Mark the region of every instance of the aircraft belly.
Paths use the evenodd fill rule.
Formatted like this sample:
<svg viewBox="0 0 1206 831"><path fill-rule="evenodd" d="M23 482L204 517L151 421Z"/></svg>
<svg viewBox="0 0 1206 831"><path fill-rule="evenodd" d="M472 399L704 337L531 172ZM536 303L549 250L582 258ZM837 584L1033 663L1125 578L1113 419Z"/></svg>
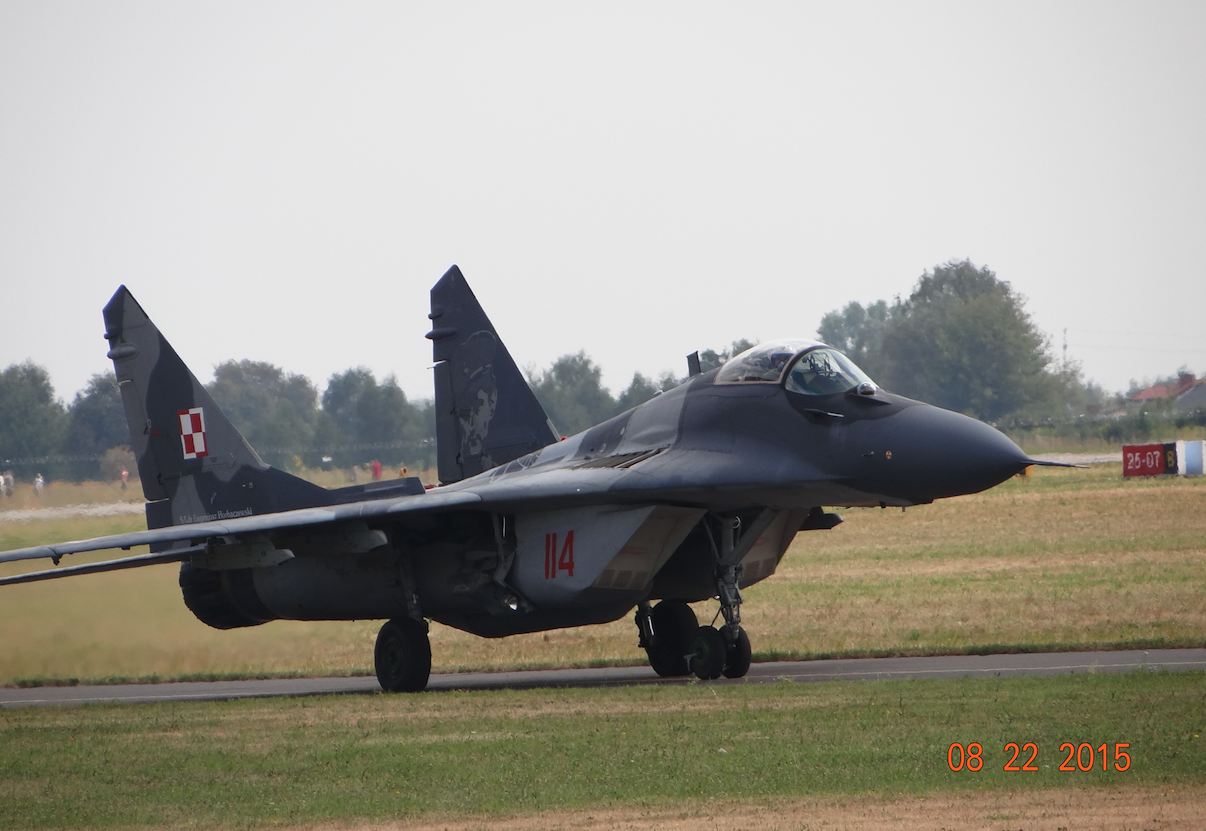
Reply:
<svg viewBox="0 0 1206 831"><path fill-rule="evenodd" d="M328 620L383 619L405 614L407 606L405 593L402 588L396 555L382 556L371 554L318 557L296 557L277 566L253 569L252 574L256 593L263 604L280 618L296 620Z"/></svg>
<svg viewBox="0 0 1206 831"><path fill-rule="evenodd" d="M524 514L516 517L517 549L510 583L538 608L565 608L585 603L613 603L622 595L643 596L653 578L703 514L703 509L656 506L625 507L597 506Z"/></svg>

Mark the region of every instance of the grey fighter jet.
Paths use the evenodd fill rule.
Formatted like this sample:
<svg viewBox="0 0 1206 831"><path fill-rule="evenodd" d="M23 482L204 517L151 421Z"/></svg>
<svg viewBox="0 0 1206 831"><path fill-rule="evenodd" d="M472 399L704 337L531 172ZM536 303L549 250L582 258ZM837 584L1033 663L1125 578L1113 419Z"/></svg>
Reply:
<svg viewBox="0 0 1206 831"><path fill-rule="evenodd" d="M376 675L386 691L421 691L430 674L429 619L487 638L613 621L634 610L638 638L657 674L741 677L749 670L752 645L741 623L742 589L771 576L797 532L830 529L842 521L832 506L912 506L990 488L1035 463L1000 432L976 420L883 391L841 352L813 340L771 340L737 355L716 370L699 373L697 357L686 383L576 436L561 437L541 407L458 268L453 266L431 290L439 486L425 489L414 477L328 490L266 465L229 421L124 286L104 308L105 335L120 387L145 497L148 530L6 552L0 562L50 557L57 568L3 578L9 584L177 561L184 602L200 621L222 630L278 620L385 619L375 646ZM57 569L64 554L148 545L150 554ZM723 626L700 625L688 602L718 600Z"/></svg>

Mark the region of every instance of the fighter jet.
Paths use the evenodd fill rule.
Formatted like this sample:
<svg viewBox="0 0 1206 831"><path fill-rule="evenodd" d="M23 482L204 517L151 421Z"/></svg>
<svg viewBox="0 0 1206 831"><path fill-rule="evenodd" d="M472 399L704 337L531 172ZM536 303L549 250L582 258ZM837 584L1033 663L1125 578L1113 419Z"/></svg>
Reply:
<svg viewBox="0 0 1206 831"><path fill-rule="evenodd" d="M635 609L636 636L659 676L742 677L751 664L751 641L741 624L742 590L771 576L797 533L831 529L843 519L826 508L849 506L913 506L989 488L1036 463L1000 432L982 422L882 390L841 351L809 339L762 342L707 373L699 371L698 353L689 357L690 377L679 386L573 437L559 436L458 268L454 265L431 290L439 485L425 488L416 477L327 490L265 464L235 428L123 285L104 308L105 333L122 396L145 498L147 530L6 552L0 562L61 557L80 552L148 545L151 553L3 578L9 584L178 561L182 599L199 620L220 630L256 626L274 620L385 620L375 644L375 672L385 691L422 691L431 671L429 620L489 638L618 620ZM718 602L722 626L700 625L689 602Z"/></svg>

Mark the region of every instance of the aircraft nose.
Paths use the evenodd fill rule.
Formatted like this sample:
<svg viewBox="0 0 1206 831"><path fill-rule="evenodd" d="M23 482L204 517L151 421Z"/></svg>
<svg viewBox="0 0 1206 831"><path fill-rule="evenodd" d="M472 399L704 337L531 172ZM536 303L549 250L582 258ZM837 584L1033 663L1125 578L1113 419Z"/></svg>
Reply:
<svg viewBox="0 0 1206 831"><path fill-rule="evenodd" d="M897 422L891 432L893 447L886 447L874 457L895 495L921 502L941 498L978 492L994 486L1023 470L1029 462L1025 453L1006 436L994 428L973 418L925 404L908 407L890 418Z"/></svg>

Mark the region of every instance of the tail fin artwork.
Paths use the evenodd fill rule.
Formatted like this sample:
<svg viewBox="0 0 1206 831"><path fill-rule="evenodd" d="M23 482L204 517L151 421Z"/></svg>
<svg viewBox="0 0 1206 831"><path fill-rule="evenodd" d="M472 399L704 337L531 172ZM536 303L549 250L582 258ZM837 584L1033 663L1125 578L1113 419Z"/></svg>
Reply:
<svg viewBox="0 0 1206 831"><path fill-rule="evenodd" d="M438 470L441 482L455 482L511 461L557 441L557 433L457 266L453 265L431 290L431 318L434 328L426 336L433 341Z"/></svg>
<svg viewBox="0 0 1206 831"><path fill-rule="evenodd" d="M330 504L334 500L331 492L265 464L211 398L129 292L123 285L104 308L105 335L121 393L145 497L148 529Z"/></svg>

